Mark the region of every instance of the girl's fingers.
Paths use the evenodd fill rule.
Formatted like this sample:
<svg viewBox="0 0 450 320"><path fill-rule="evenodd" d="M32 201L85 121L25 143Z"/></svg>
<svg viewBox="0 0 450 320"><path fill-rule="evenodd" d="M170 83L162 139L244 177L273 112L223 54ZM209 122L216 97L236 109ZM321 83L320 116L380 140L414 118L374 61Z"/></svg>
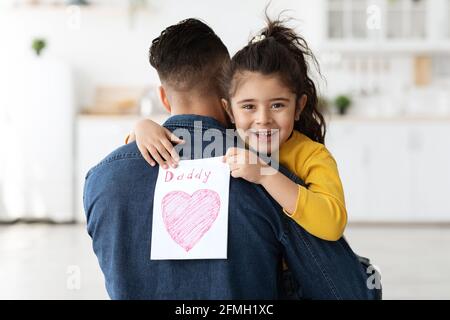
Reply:
<svg viewBox="0 0 450 320"><path fill-rule="evenodd" d="M230 158L232 158L232 157L237 155L238 151L237 148L231 147L233 148L229 148L226 153L223 157L223 162L227 162L228 163Z"/></svg>
<svg viewBox="0 0 450 320"><path fill-rule="evenodd" d="M165 128L166 133L169 140L173 142L178 144L182 144L186 142L175 135L169 130Z"/></svg>
<svg viewBox="0 0 450 320"><path fill-rule="evenodd" d="M173 167L175 163L172 158L168 151L166 149L164 145L162 144L158 144L155 146L157 150L161 156L165 161L165 162Z"/></svg>
<svg viewBox="0 0 450 320"><path fill-rule="evenodd" d="M237 156L233 156L229 158L228 157L227 163L229 167L231 172L242 169L242 165L239 161L239 157Z"/></svg>
<svg viewBox="0 0 450 320"><path fill-rule="evenodd" d="M140 150L141 154L143 157L152 167L155 166L155 162L150 156L147 149L145 147L141 147L141 145L138 145L138 149Z"/></svg>
<svg viewBox="0 0 450 320"><path fill-rule="evenodd" d="M235 164L229 164L230 171L232 172L239 169L240 168L239 165Z"/></svg>
<svg viewBox="0 0 450 320"><path fill-rule="evenodd" d="M227 151L226 155L223 157L226 158L222 161L227 162L229 162L228 158L229 159L233 159L233 161L242 164L244 164L248 162L246 159L247 159L247 152L245 149L237 148L229 148Z"/></svg>
<svg viewBox="0 0 450 320"><path fill-rule="evenodd" d="M238 169L234 170L232 170L231 173L230 173L233 178L237 178L241 177L241 171Z"/></svg>
<svg viewBox="0 0 450 320"><path fill-rule="evenodd" d="M264 166L268 166L268 163L262 159L258 157L257 160L260 164Z"/></svg>
<svg viewBox="0 0 450 320"><path fill-rule="evenodd" d="M232 164L244 165L249 164L248 162L245 154L235 154L237 155L233 155L226 158L225 162L229 164L229 165Z"/></svg>
<svg viewBox="0 0 450 320"><path fill-rule="evenodd" d="M170 141L164 139L162 140L161 141L162 144L170 154L171 158L171 161L176 164L180 160L177 152L173 146Z"/></svg>
<svg viewBox="0 0 450 320"><path fill-rule="evenodd" d="M225 155L226 158L237 154L239 153L239 148L233 147L232 147L228 149Z"/></svg>
<svg viewBox="0 0 450 320"><path fill-rule="evenodd" d="M233 156L229 156L225 158L225 162L230 165L233 164L237 163L237 156L235 155L231 155Z"/></svg>
<svg viewBox="0 0 450 320"><path fill-rule="evenodd" d="M154 159L162 168L167 169L168 167L164 160L163 160L158 152L158 150L154 147L152 146L148 148L150 153Z"/></svg>

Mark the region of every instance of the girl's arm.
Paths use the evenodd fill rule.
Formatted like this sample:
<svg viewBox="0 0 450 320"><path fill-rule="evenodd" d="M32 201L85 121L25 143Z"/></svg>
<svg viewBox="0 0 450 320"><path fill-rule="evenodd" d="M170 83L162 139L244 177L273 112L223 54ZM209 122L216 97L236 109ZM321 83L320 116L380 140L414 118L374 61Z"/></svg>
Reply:
<svg viewBox="0 0 450 320"><path fill-rule="evenodd" d="M345 204L344 190L340 179L336 161L324 146L320 146L306 157L293 157L291 160L297 165L293 172L303 179L307 188L303 186L299 186L299 194L296 208L290 217L310 233L324 240L335 241L340 239L344 232L347 222L347 212Z"/></svg>
<svg viewBox="0 0 450 320"><path fill-rule="evenodd" d="M290 215L296 210L299 191L299 186L290 179L280 172L272 168L276 172L271 175L263 175L261 178L261 184L272 197L276 200L279 205L283 207L287 214Z"/></svg>
<svg viewBox="0 0 450 320"><path fill-rule="evenodd" d="M308 189L295 183L278 171L264 163L260 158L255 161L250 158L257 156L247 150L235 148L230 148L223 159L230 165L231 175L236 178L240 177L250 182L261 184L266 190L283 208L284 212L311 234L324 240L335 241L340 239L344 231L347 221L347 217L341 184L334 159L326 152L318 152L304 165L307 169L305 182L308 186Z"/></svg>
<svg viewBox="0 0 450 320"><path fill-rule="evenodd" d="M166 170L169 166L176 167L179 160L179 156L172 143L181 144L185 142L176 136L169 130L161 126L155 122L149 119L144 119L137 122L132 133L126 138L126 143L136 140L137 146L145 160L152 166L153 166L157 163Z"/></svg>
<svg viewBox="0 0 450 320"><path fill-rule="evenodd" d="M299 192L299 186L277 170L265 163L252 152L241 148L229 148L223 160L230 165L231 175L235 178L242 178L252 183L261 184L272 197L288 212L294 212L296 208L297 200Z"/></svg>

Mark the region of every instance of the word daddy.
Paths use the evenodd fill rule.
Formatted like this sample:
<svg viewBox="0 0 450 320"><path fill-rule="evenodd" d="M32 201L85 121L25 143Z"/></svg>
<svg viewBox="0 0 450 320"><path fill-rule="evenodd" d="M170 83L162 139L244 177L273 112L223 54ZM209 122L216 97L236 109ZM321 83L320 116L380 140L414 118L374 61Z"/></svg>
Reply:
<svg viewBox="0 0 450 320"><path fill-rule="evenodd" d="M200 170L192 169L187 175L186 172L180 173L175 174L175 173L169 170L166 171L164 182L176 181L185 180L190 180L197 179L203 183L207 183L209 178L211 174L211 170L207 171L202 169Z"/></svg>

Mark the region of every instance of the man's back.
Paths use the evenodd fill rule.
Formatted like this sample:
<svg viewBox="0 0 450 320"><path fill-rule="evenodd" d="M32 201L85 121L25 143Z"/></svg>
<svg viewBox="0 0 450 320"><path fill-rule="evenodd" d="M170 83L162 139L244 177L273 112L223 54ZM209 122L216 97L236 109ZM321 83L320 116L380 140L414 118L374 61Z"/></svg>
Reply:
<svg viewBox="0 0 450 320"><path fill-rule="evenodd" d="M88 231L93 240L93 247L105 276L106 286L110 297L114 299L274 299L278 297L277 278L281 253L280 242L283 236L282 219L279 208L260 187L249 183L241 179L230 179L228 231L228 258L216 260L150 260L153 202L155 186L159 168L149 166L141 156L134 142L116 150L90 171L86 179L84 201L88 224ZM194 130L222 129L218 123L211 118L188 115L171 117L166 124L169 129L184 128L194 137ZM194 121L202 121L203 129L195 128ZM203 142L203 149L210 142Z"/></svg>

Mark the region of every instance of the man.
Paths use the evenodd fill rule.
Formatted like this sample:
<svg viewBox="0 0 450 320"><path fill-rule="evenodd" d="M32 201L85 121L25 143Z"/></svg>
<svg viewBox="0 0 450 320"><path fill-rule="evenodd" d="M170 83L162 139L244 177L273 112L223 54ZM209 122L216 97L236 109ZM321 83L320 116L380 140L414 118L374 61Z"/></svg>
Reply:
<svg viewBox="0 0 450 320"><path fill-rule="evenodd" d="M153 200L158 171L158 167L151 167L142 157L135 143L131 143L116 150L90 171L86 178L84 198L88 232L93 240L93 247L105 277L107 291L112 299L275 299L280 297L281 256L285 258L288 263L296 281L300 283L303 298L336 299L346 298L365 299L374 297L374 292L367 289L365 271L343 238L338 242L329 242L313 237L283 214L280 207L258 186L239 179L231 178L229 194L228 258L219 260L150 260ZM214 130L226 138L225 128L227 119L221 106L218 79L222 66L229 61L229 54L223 43L207 25L196 19L187 19L166 29L153 41L150 51L150 63L156 69L161 80L160 98L172 115L163 126L176 133L181 129L191 134ZM191 138L191 154L182 156L190 158L202 158L202 151L211 141L201 141L201 148L194 146L195 140Z"/></svg>

